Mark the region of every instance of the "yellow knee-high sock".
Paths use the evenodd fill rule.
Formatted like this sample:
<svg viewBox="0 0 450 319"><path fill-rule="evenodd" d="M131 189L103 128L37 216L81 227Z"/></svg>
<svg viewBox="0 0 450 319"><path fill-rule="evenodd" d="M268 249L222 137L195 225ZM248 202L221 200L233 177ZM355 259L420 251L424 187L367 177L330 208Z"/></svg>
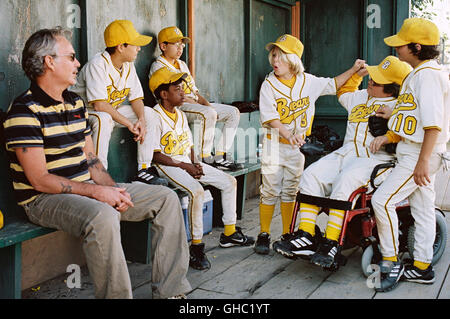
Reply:
<svg viewBox="0 0 450 319"><path fill-rule="evenodd" d="M307 232L313 236L315 235L315 231L316 219L319 212L319 206L304 203L300 203L300 221L299 230L303 230L303 231Z"/></svg>
<svg viewBox="0 0 450 319"><path fill-rule="evenodd" d="M260 213L260 231L261 233L265 232L269 234L270 234L270 228L273 215L275 209L275 205L268 205L260 203L259 209Z"/></svg>
<svg viewBox="0 0 450 319"><path fill-rule="evenodd" d="M426 270L430 265L430 263L426 263L418 261L414 261L414 266L421 270Z"/></svg>
<svg viewBox="0 0 450 319"><path fill-rule="evenodd" d="M224 225L224 234L225 236L229 236L235 233L236 231L235 225L234 224L232 225Z"/></svg>
<svg viewBox="0 0 450 319"><path fill-rule="evenodd" d="M282 219L282 224L283 230L282 234L285 234L290 232L290 226L292 219L295 202L281 202L280 206L280 210Z"/></svg>
<svg viewBox="0 0 450 319"><path fill-rule="evenodd" d="M326 230L326 238L331 240L338 241L341 233L343 221L345 213L345 211L343 210L331 209L329 211L329 218Z"/></svg>
<svg viewBox="0 0 450 319"><path fill-rule="evenodd" d="M398 261L398 258L396 256L390 257L384 257L383 255L382 260L396 262Z"/></svg>

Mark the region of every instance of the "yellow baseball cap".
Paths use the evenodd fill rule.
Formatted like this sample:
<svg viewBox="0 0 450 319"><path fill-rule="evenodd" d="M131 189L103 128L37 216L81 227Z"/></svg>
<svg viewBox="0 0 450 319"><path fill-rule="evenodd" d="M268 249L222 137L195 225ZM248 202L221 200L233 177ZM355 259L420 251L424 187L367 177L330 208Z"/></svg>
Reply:
<svg viewBox="0 0 450 319"><path fill-rule="evenodd" d="M156 89L161 85L166 84L170 84L175 82L179 80L179 79L183 79L187 77L187 73L178 72L174 72L165 67L162 68L153 73L149 81L149 86L152 93L155 93Z"/></svg>
<svg viewBox="0 0 450 319"><path fill-rule="evenodd" d="M266 50L271 51L274 45L278 47L284 52L288 54L295 54L300 58L301 58L304 50L304 47L300 40L293 36L288 34L286 34L281 36L274 42L270 43L266 45Z"/></svg>
<svg viewBox="0 0 450 319"><path fill-rule="evenodd" d="M388 84L395 83L401 85L408 74L412 71L412 67L408 63L401 61L395 56L387 56L378 66L367 66L366 68L370 76L373 81L379 84Z"/></svg>
<svg viewBox="0 0 450 319"><path fill-rule="evenodd" d="M182 40L183 43L189 43L191 42L190 38L186 37L183 36L183 34L179 28L175 26L171 26L173 27L168 27L161 30L158 35L158 43L168 42L169 43L175 43L181 40Z"/></svg>
<svg viewBox="0 0 450 319"><path fill-rule="evenodd" d="M423 45L435 45L439 44L440 40L440 36L438 27L432 22L423 18L413 17L415 18L411 18L405 19L401 28L396 35L391 36L384 39L384 41L388 46L395 47L406 45L410 43L417 43Z"/></svg>
<svg viewBox="0 0 450 319"><path fill-rule="evenodd" d="M146 46L151 42L153 38L149 36L142 35L137 32L132 22L128 20L115 20L105 28L104 37L105 43L107 47L115 47L121 44L128 44L138 46Z"/></svg>

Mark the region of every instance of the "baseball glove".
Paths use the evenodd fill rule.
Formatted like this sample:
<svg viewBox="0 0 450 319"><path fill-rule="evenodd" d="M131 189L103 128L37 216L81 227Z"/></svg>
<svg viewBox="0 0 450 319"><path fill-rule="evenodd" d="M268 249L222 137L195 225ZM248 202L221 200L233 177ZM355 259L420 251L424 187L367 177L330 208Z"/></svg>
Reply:
<svg viewBox="0 0 450 319"><path fill-rule="evenodd" d="M369 130L371 134L375 137L385 135L388 130L388 120L381 117L378 117L374 115L371 115L368 120Z"/></svg>

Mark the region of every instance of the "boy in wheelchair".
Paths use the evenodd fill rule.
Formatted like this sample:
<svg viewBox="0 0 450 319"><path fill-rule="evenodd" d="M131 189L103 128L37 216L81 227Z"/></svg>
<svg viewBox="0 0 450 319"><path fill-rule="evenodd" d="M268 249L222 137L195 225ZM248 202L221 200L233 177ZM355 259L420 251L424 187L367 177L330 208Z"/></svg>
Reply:
<svg viewBox="0 0 450 319"><path fill-rule="evenodd" d="M394 108L402 80L411 72L411 67L397 58L389 55L377 66L367 66L354 74L338 92L339 102L348 112L347 130L342 147L309 166L302 175L300 181L300 195L308 199L300 203L300 222L298 230L291 234L284 234L279 241L274 242L273 249L277 252L289 258L300 257L310 258L311 262L324 268L330 268L334 263L339 247L338 242L341 232L345 211L350 209L348 200L353 191L368 184L373 168L379 164L394 160L394 155L386 152L385 147L375 154L370 151L369 146L374 137L369 131L369 117L375 114L380 107ZM324 239L316 231L316 220L321 208L326 206L330 207L329 216ZM357 90L363 78L368 73L370 77L368 88L363 90ZM389 169L385 169L379 174L377 182L382 178Z"/></svg>

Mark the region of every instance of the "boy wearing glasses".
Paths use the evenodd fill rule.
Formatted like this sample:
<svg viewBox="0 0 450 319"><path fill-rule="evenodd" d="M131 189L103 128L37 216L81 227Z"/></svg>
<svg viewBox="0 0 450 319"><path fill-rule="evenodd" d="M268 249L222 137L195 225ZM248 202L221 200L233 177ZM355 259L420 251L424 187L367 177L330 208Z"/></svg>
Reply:
<svg viewBox="0 0 450 319"><path fill-rule="evenodd" d="M144 96L142 87L136 72L134 63L142 46L146 46L152 41L152 37L139 34L135 29L131 21L125 20L115 20L105 30L104 35L106 50L94 56L82 69L78 76L76 85L71 90L80 95L88 104L89 122L93 131L93 139L96 152L104 167L107 168L109 143L113 129L117 126L127 127L134 136L134 140L138 143L138 173L135 180L146 183L167 185L167 181L157 177L156 171L152 171L151 165L153 154L152 140L147 134L152 110L144 105L143 100ZM131 105L124 104L127 99Z"/></svg>
<svg viewBox="0 0 450 319"><path fill-rule="evenodd" d="M200 94L198 89L188 67L185 62L180 59L186 44L190 43L190 39L184 36L179 28L173 26L162 29L158 35L158 42L162 55L158 57L151 67L149 77L150 79L154 72L164 67L168 68L174 72L180 72L187 73L187 77L183 85L185 93L185 98L184 102L180 108L186 115L190 124L198 120L202 123L199 140L201 144L199 150L202 161L220 169L227 170L234 170L242 168L242 164L234 163L226 154L231 147L239 124L240 116L239 110L233 106L215 103L211 103ZM215 151L214 158L211 154L214 140L216 121L224 122L223 132L215 146Z"/></svg>

